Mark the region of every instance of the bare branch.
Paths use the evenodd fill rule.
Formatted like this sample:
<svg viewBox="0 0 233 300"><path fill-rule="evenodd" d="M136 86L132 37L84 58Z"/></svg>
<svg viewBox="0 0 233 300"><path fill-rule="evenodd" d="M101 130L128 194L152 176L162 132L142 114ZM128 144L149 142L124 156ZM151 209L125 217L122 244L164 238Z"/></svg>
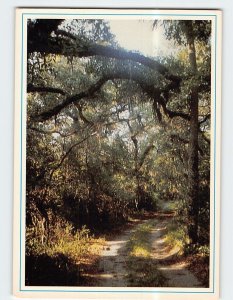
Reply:
<svg viewBox="0 0 233 300"><path fill-rule="evenodd" d="M40 86L33 86L33 85L29 83L27 86L27 93L36 93L34 92L41 93L57 93L62 95L66 95L66 94L62 89L50 87Z"/></svg>

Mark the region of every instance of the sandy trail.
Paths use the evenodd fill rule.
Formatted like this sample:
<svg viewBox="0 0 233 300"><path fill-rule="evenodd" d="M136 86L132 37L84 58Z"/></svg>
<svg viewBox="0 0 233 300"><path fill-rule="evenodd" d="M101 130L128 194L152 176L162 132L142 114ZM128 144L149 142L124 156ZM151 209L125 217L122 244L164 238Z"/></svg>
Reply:
<svg viewBox="0 0 233 300"><path fill-rule="evenodd" d="M127 252L126 245L135 229L128 229L116 238L107 242L102 253L99 265L98 286L107 287L127 287L126 274L127 276L126 266Z"/></svg>
<svg viewBox="0 0 233 300"><path fill-rule="evenodd" d="M187 263L184 261L178 262L174 262L173 258L174 258L178 251L178 248L169 249L169 245L166 245L164 236L166 231L167 220L162 221L157 223L157 224L151 231L152 254L152 258L154 259L158 266L158 268L167 280L166 281L166 287L203 287L199 281L188 269Z"/></svg>
<svg viewBox="0 0 233 300"><path fill-rule="evenodd" d="M150 238L152 249L151 257L158 266L158 268L162 274L166 279L165 287L202 287L198 279L188 270L186 261L178 262L174 261L173 259L179 249L169 249L165 242L164 238L168 221L165 217L162 219L157 219L156 225L152 227ZM103 250L99 264L99 271L97 277L97 286L108 287L127 287L128 285L126 277L127 275L126 263L127 259L127 250L126 245L132 234L136 230L138 225L134 225L131 229L127 229L113 240L109 240ZM148 219L145 223L150 221Z"/></svg>

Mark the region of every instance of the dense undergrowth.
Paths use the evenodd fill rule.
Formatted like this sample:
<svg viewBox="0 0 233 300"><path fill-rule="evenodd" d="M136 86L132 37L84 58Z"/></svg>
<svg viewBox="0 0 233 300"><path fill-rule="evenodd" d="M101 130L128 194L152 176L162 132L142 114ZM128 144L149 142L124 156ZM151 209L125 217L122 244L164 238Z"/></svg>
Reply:
<svg viewBox="0 0 233 300"><path fill-rule="evenodd" d="M92 235L114 234L114 230L124 225L132 217L137 217L141 210L153 212L161 206L163 211L171 210L181 216L168 230L166 241L170 247L179 247L179 254L196 257L206 266L208 259L210 224L210 165L211 99L211 20L164 20L160 22L149 20L141 24L147 26L149 36L161 25L165 49L157 57L146 57L137 46L132 53L121 47L117 37L112 32L110 21L102 19L27 19L27 63L26 136L22 136L26 143L26 236L26 285L85 285L85 275L94 265L105 240ZM163 286L163 281L150 255L149 233L151 225L141 225L136 231L129 243L129 279L131 286ZM168 42L175 47L172 55L167 48Z"/></svg>
<svg viewBox="0 0 233 300"><path fill-rule="evenodd" d="M45 242L42 243L32 228L27 230L26 267L26 285L52 285L56 286L60 285L65 286L69 285L70 286L87 285L84 273L91 272L91 267L94 267L99 254L105 242L104 238L97 238L90 234L90 230L84 226L79 230L75 230L71 225L67 224L63 227L57 227L53 236L49 243Z"/></svg>

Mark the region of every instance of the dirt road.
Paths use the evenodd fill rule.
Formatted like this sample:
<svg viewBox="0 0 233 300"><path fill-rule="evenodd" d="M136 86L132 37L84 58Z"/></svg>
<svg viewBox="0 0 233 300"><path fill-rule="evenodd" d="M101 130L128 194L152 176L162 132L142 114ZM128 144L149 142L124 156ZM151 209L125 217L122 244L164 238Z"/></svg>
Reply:
<svg viewBox="0 0 233 300"><path fill-rule="evenodd" d="M126 277L127 273L126 268L127 250L126 245L129 240L132 233L134 232L135 228L126 230L116 238L113 240L109 240L103 250L99 264L98 286L109 287L126 287L127 285Z"/></svg>
<svg viewBox="0 0 233 300"><path fill-rule="evenodd" d="M202 287L201 284L195 276L188 270L186 261L174 262L174 257L179 249L171 249L165 242L165 235L167 223L168 222L166 218L158 218L150 233L150 242L152 247L151 256L158 269L166 279L165 282L164 287ZM126 230L115 238L108 241L101 255L97 277L97 285L104 287L125 287L130 286L127 280L127 269L126 264L128 252L127 249L127 243L132 235L140 224L139 225L135 225L131 228ZM152 220L142 221L145 222L149 222Z"/></svg>
<svg viewBox="0 0 233 300"><path fill-rule="evenodd" d="M202 287L201 283L198 280L188 269L187 261L181 261L175 262L174 258L176 255L179 249L177 248L170 249L169 245L166 244L164 238L166 231L167 221L165 220L157 223L157 224L151 231L151 240L153 252L152 251L152 256L158 268L166 279L166 287Z"/></svg>

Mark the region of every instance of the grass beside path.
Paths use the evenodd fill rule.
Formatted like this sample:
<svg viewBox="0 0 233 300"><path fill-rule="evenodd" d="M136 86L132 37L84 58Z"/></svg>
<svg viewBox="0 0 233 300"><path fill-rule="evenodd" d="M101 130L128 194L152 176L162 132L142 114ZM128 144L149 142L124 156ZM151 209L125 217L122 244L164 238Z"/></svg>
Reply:
<svg viewBox="0 0 233 300"><path fill-rule="evenodd" d="M128 286L147 287L154 287L158 286L160 287L164 286L165 278L158 269L155 261L151 257L152 251L152 247L150 239L151 230L155 226L156 222L155 220L150 220L142 224L138 225L135 231L132 235L127 245L127 252L128 256L127 263L127 276Z"/></svg>

